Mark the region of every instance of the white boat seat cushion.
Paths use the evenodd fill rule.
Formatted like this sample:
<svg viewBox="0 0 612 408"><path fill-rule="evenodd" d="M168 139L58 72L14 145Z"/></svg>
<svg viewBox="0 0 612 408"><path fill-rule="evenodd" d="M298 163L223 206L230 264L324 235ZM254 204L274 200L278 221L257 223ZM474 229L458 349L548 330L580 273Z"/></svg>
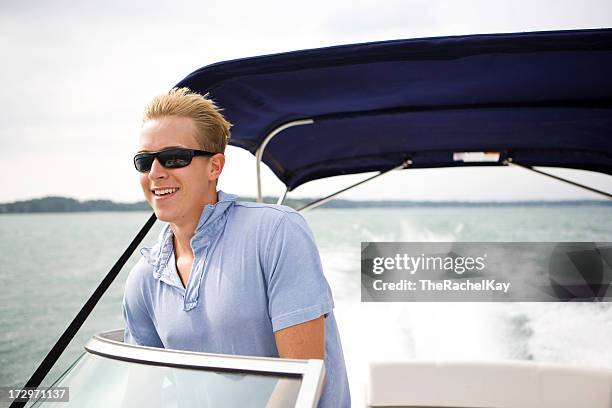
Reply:
<svg viewBox="0 0 612 408"><path fill-rule="evenodd" d="M579 367L556 364L509 360L496 362L473 361L469 362L456 361L440 362L406 361L402 362L375 362L370 365L367 398L367 407L435 407L490 408L496 407L515 408L612 408L612 370Z"/></svg>

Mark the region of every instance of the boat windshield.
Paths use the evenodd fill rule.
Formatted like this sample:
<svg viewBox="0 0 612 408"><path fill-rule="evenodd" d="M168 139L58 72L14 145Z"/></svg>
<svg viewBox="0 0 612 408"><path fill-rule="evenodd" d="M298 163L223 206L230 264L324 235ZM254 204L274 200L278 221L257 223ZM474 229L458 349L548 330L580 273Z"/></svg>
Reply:
<svg viewBox="0 0 612 408"><path fill-rule="evenodd" d="M284 399L291 407L295 405L301 382L301 378L287 376L194 369L150 365L118 360L85 353L73 368L62 377L56 386L69 388L69 402L38 402L35 407L185 407L265 407L278 384L282 383Z"/></svg>

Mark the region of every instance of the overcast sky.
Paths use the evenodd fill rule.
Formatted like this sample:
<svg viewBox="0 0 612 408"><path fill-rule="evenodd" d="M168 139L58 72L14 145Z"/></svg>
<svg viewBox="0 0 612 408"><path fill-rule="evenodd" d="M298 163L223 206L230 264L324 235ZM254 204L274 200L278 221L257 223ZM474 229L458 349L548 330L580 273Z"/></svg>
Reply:
<svg viewBox="0 0 612 408"><path fill-rule="evenodd" d="M306 2L274 1L251 2L243 1L15 1L0 2L0 76L3 86L0 95L0 157L2 164L0 202L59 194L80 199L106 198L118 201L134 201L143 199L131 158L136 150L142 108L155 95L166 91L189 73L202 66L229 59L301 49L367 41L463 34L612 27L612 0L502 0L310 1ZM520 169L497 168L483 169L455 169L410 170L387 175L343 195L350 199L479 200L557 199L600 198L596 195ZM219 184L224 191L253 196L255 192L255 165L251 154L229 147L227 166ZM297 189L291 196L322 196L366 176L357 175L312 182ZM553 170L557 174L612 192L612 177L574 170ZM264 176L264 194L279 194L283 185L267 170Z"/></svg>

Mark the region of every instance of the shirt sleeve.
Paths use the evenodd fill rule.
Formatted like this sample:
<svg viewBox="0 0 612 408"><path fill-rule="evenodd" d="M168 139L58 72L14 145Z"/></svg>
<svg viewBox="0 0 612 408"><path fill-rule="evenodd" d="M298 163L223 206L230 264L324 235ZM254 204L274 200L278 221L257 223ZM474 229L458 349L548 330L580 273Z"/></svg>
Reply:
<svg viewBox="0 0 612 408"><path fill-rule="evenodd" d="M152 317L146 304L145 293L147 286L145 281L147 272L151 274L145 260L143 258L132 270L128 276L125 289L123 301L123 317L125 322L124 339L125 343L145 346L162 348L164 347L155 327Z"/></svg>
<svg viewBox="0 0 612 408"><path fill-rule="evenodd" d="M268 304L273 330L276 331L314 319L333 311L333 301L330 288L323 274L320 258L311 232L302 216L296 212L283 213L269 243L267 250L266 262L268 267Z"/></svg>

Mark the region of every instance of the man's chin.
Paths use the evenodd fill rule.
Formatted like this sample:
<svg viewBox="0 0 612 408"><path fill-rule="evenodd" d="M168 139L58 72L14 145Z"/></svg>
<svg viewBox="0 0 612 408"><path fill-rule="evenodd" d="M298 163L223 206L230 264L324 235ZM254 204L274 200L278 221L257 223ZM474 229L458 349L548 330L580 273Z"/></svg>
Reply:
<svg viewBox="0 0 612 408"><path fill-rule="evenodd" d="M174 213L167 210L153 207L154 212L158 220L165 222L171 223L176 217Z"/></svg>

